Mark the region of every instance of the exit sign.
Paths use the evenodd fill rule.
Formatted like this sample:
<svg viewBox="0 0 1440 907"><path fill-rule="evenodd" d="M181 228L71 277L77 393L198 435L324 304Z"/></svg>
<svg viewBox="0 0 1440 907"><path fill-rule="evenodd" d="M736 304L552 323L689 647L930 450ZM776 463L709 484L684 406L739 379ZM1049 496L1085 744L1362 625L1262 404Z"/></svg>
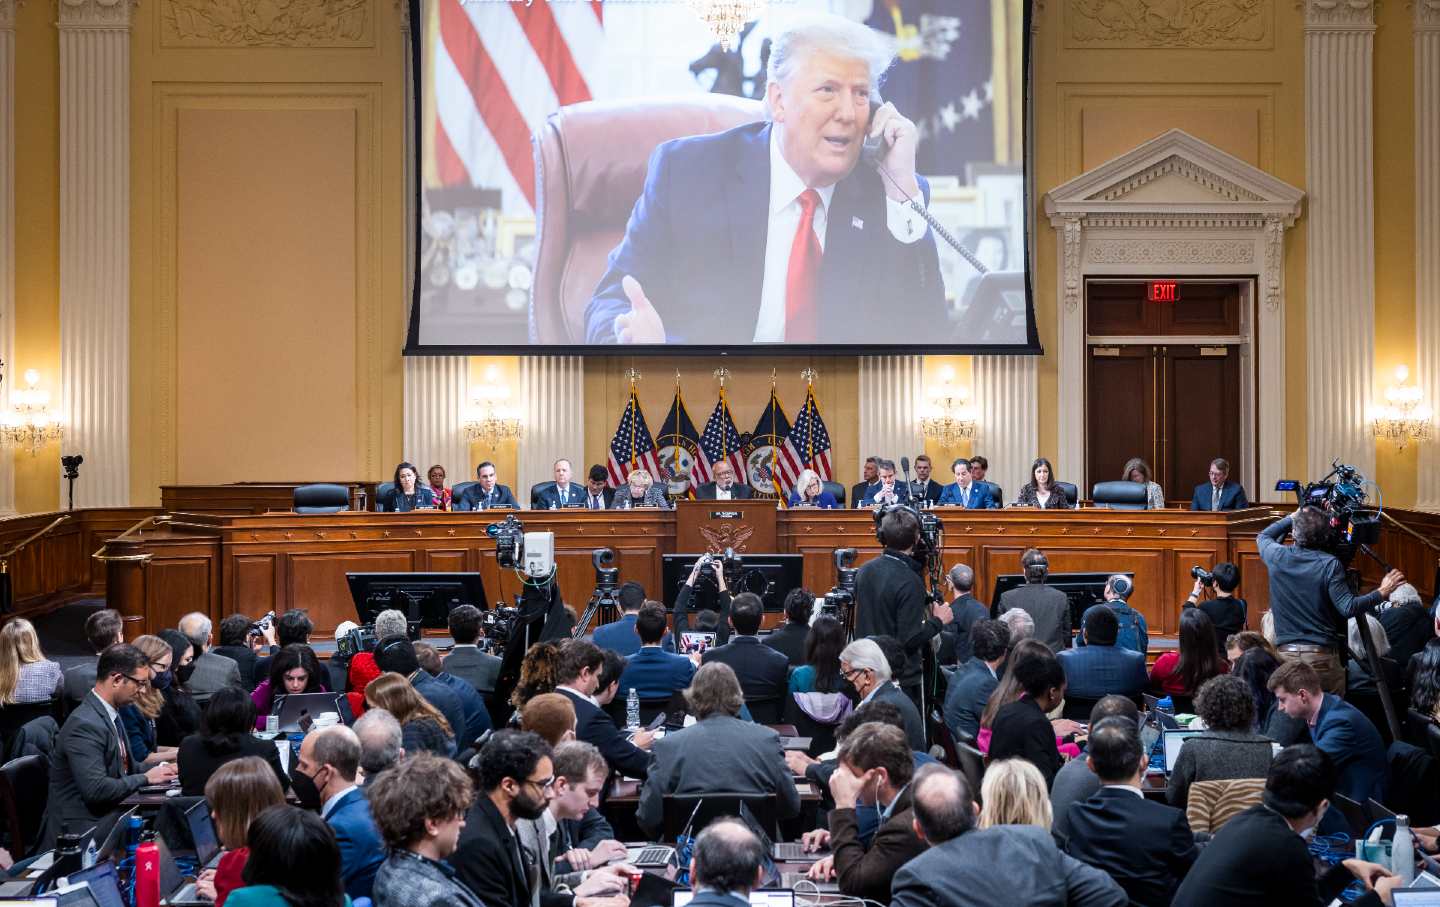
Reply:
<svg viewBox="0 0 1440 907"><path fill-rule="evenodd" d="M1170 280L1149 281L1147 285L1147 300L1151 302L1163 302L1174 303L1180 300L1178 289L1178 281Z"/></svg>

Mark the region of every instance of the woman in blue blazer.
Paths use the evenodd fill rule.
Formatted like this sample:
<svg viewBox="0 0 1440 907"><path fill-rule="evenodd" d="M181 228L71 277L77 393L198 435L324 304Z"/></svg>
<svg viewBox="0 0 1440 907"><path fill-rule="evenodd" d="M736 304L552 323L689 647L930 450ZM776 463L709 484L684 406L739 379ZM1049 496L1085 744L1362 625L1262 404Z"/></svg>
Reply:
<svg viewBox="0 0 1440 907"><path fill-rule="evenodd" d="M436 505L434 494L431 488L418 482L418 472L415 466L407 462L402 462L395 469L393 487L377 500L377 509L381 511L394 512L402 512L420 509L433 509Z"/></svg>
<svg viewBox="0 0 1440 907"><path fill-rule="evenodd" d="M839 504L831 492L824 490L823 483L815 470L807 469L801 472L796 483L796 490L791 492L788 498L788 506L796 506L805 505L828 509L838 508Z"/></svg>

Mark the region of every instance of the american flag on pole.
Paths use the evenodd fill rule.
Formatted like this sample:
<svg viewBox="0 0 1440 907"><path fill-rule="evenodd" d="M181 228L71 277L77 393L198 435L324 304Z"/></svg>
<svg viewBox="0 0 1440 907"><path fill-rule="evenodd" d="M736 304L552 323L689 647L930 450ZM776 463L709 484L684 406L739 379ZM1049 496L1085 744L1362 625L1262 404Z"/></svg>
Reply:
<svg viewBox="0 0 1440 907"><path fill-rule="evenodd" d="M788 488L782 485L777 474L777 467L779 452L791 430L791 424L782 406L773 383L770 398L765 409L760 416L752 433L746 451L746 458L749 465L749 481L757 496L776 499L782 507L787 506Z"/></svg>
<svg viewBox="0 0 1440 907"><path fill-rule="evenodd" d="M459 0L436 0L439 37L434 49L432 77L435 88L434 155L437 178L443 186L478 186L500 188L504 214L515 216L532 215L536 201L535 167L530 138L550 114L562 106L593 99L600 84L604 47L603 13L599 0L583 2L463 2Z"/></svg>
<svg viewBox="0 0 1440 907"><path fill-rule="evenodd" d="M745 459L742 441L729 409L725 391L722 385L717 403L708 420L701 438L701 450L704 456L707 474L712 474L716 464L723 460L728 460L738 481L746 481Z"/></svg>
<svg viewBox="0 0 1440 907"><path fill-rule="evenodd" d="M672 498L681 497L693 498L699 485L710 481L709 467L700 445L699 435L690 417L677 383L674 399L657 439L659 446L658 455L662 473L656 476L656 481L665 483Z"/></svg>
<svg viewBox="0 0 1440 907"><path fill-rule="evenodd" d="M661 472L657 448L648 428L636 392L632 386L626 407L610 444L607 462L610 487L618 488L625 483L630 472L637 468L647 469L658 482Z"/></svg>
<svg viewBox="0 0 1440 907"><path fill-rule="evenodd" d="M787 489L793 487L801 471L807 468L815 470L822 481L831 481L832 469L830 457L831 441L818 409L812 386L807 391L806 400L777 458L778 478Z"/></svg>

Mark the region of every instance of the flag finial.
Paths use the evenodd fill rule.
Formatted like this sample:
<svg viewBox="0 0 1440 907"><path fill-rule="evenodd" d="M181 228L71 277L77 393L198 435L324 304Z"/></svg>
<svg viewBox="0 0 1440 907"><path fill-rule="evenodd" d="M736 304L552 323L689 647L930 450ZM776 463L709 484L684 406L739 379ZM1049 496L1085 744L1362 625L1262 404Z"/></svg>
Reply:
<svg viewBox="0 0 1440 907"><path fill-rule="evenodd" d="M678 392L681 382L681 372L677 369L675 373L675 385Z"/></svg>
<svg viewBox="0 0 1440 907"><path fill-rule="evenodd" d="M637 382L643 377L637 368L631 367L626 370L625 374L629 381L631 390L633 391Z"/></svg>
<svg viewBox="0 0 1440 907"><path fill-rule="evenodd" d="M801 376L807 381L807 387L813 386L813 382L818 374L816 370L811 367L807 367L801 371Z"/></svg>
<svg viewBox="0 0 1440 907"><path fill-rule="evenodd" d="M724 388L725 382L731 374L729 370L723 367L721 367L714 370L712 373L719 381L722 389Z"/></svg>

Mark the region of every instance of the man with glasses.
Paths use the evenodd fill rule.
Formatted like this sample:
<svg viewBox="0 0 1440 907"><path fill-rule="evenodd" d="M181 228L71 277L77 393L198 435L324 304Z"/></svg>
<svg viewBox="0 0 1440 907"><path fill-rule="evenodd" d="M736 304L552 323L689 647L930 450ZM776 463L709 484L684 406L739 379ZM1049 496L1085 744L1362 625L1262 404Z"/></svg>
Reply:
<svg viewBox="0 0 1440 907"><path fill-rule="evenodd" d="M148 657L133 645L114 644L103 651L98 659L95 685L68 718L59 733L51 758L47 819L42 849L52 847L57 834L64 829L78 834L94 827L96 839L104 839L124 800L144 785L169 783L177 777L176 766L163 762L142 773L138 771L139 763L129 754L127 738L119 719L119 709L132 704L151 681L152 673Z"/></svg>

